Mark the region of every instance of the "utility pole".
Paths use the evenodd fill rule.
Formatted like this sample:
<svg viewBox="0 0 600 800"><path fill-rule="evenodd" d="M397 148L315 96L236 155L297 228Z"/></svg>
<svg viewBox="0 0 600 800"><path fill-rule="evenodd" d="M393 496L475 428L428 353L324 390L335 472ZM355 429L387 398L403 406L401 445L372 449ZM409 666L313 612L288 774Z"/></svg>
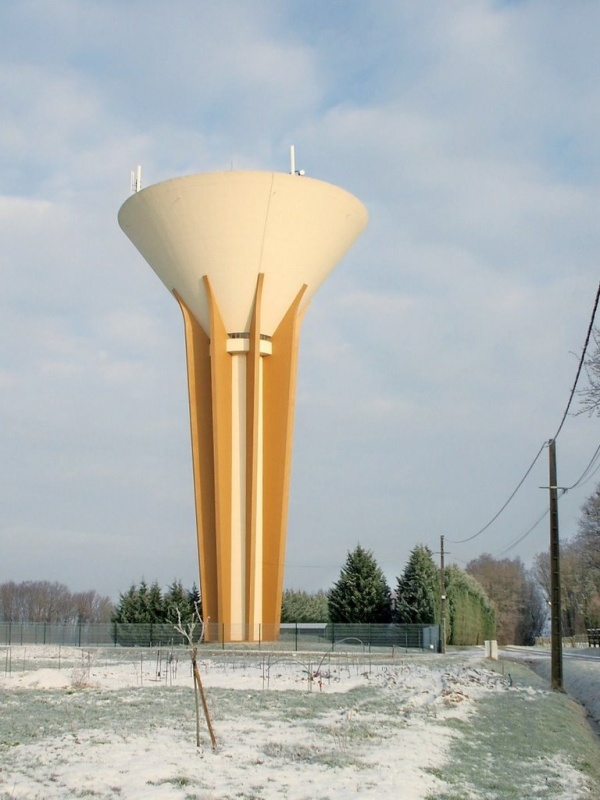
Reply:
<svg viewBox="0 0 600 800"><path fill-rule="evenodd" d="M561 596L560 563L557 481L556 448L555 440L551 439L549 443L549 482L550 504L550 552L551 604L551 689L557 691L563 691L562 637L561 622Z"/></svg>
<svg viewBox="0 0 600 800"><path fill-rule="evenodd" d="M444 536L441 534L440 541L440 595L441 599L440 626L441 653L446 653L446 598L445 575L444 550Z"/></svg>

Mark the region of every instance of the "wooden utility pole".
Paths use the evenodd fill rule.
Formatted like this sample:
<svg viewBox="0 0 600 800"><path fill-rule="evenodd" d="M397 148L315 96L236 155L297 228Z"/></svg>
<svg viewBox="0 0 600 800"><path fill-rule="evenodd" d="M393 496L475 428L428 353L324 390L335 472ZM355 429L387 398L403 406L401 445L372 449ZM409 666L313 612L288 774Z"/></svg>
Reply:
<svg viewBox="0 0 600 800"><path fill-rule="evenodd" d="M563 691L562 637L561 620L561 597L560 564L557 473L556 456L556 444L553 438L549 443L549 482L550 504L550 550L551 608L551 686L552 690Z"/></svg>
<svg viewBox="0 0 600 800"><path fill-rule="evenodd" d="M444 536L441 534L440 541L440 595L441 599L440 610L440 627L441 653L446 653L446 598L445 575L444 550Z"/></svg>

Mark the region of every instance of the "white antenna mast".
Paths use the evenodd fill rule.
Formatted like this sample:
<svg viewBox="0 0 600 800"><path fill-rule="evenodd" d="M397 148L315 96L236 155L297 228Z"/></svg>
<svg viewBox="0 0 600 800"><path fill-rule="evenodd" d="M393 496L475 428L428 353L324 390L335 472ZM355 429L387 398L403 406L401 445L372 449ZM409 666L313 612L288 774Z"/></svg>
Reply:
<svg viewBox="0 0 600 800"><path fill-rule="evenodd" d="M295 153L295 146L290 144L290 174L294 175L303 176L306 172L303 170L296 170Z"/></svg>
<svg viewBox="0 0 600 800"><path fill-rule="evenodd" d="M142 186L141 179L141 165L138 165L136 171L131 170L131 185L130 183L131 194L136 193L141 190Z"/></svg>

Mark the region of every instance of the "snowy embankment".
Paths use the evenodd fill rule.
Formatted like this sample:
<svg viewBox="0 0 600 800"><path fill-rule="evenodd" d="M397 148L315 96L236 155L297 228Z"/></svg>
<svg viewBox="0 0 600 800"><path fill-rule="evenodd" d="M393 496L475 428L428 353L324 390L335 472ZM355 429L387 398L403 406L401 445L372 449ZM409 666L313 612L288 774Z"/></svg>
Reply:
<svg viewBox="0 0 600 800"><path fill-rule="evenodd" d="M600 653L596 650L586 650L563 651L563 681L564 689L586 709L589 721L596 733L600 735ZM535 649L531 648L526 659L533 670L550 682L551 672L551 665L549 653L544 653L544 658L537 656Z"/></svg>

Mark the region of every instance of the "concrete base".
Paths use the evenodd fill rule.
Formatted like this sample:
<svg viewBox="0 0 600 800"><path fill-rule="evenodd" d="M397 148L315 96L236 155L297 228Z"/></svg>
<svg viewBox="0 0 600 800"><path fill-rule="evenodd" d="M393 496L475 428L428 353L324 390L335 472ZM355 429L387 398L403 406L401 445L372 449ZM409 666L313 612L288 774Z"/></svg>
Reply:
<svg viewBox="0 0 600 800"><path fill-rule="evenodd" d="M494 660L498 660L498 648L496 640L486 640L484 643L486 657Z"/></svg>

